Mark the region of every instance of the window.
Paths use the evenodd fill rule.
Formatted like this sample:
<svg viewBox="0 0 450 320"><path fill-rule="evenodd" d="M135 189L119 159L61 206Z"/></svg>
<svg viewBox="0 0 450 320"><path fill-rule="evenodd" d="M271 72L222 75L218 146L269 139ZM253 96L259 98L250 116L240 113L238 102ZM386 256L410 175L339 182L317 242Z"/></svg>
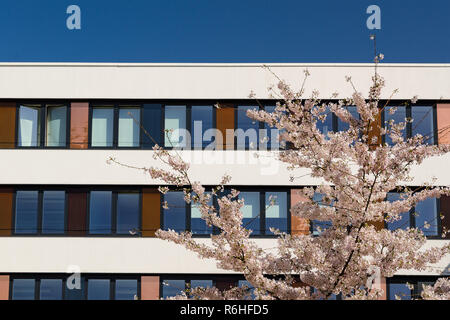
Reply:
<svg viewBox="0 0 450 320"><path fill-rule="evenodd" d="M259 138L261 139L259 141L260 145L260 149L277 150L281 148L285 148L285 141L279 141L280 135L285 129L279 130L279 129L275 127L271 127L266 123L264 123L264 136ZM265 105L264 110L269 113L274 113L275 111L276 106L266 106Z"/></svg>
<svg viewBox="0 0 450 320"><path fill-rule="evenodd" d="M23 147L36 147L40 146L41 124L40 117L41 119L41 110L40 105L21 105L19 108L18 139L18 146Z"/></svg>
<svg viewBox="0 0 450 320"><path fill-rule="evenodd" d="M247 111L255 109L259 110L259 107L251 106L237 106L237 130L236 128L235 133L237 140L237 149L239 150L258 149L259 133L259 121L253 120L247 116Z"/></svg>
<svg viewBox="0 0 450 320"><path fill-rule="evenodd" d="M12 292L12 299L15 300L34 300L35 298L35 280L33 279L13 279Z"/></svg>
<svg viewBox="0 0 450 320"><path fill-rule="evenodd" d="M165 147L183 148L187 146L186 135L186 106L165 106L165 113L164 130L165 128L164 137L164 143Z"/></svg>
<svg viewBox="0 0 450 320"><path fill-rule="evenodd" d="M140 125L139 127L140 119L140 108L126 107L120 107L119 114L118 142L118 147L139 147L140 143Z"/></svg>
<svg viewBox="0 0 450 320"><path fill-rule="evenodd" d="M265 220L266 234L271 234L270 228L274 228L279 230L282 232L287 232L287 224L288 226L287 217L287 192L265 192L265 203L266 207L265 214Z"/></svg>
<svg viewBox="0 0 450 320"><path fill-rule="evenodd" d="M318 236L322 232L328 228L330 228L332 225L331 221L312 220L311 224L312 230L313 235ZM318 203L320 207L325 206L327 206L323 201L324 194L319 193L315 193L313 197L313 202Z"/></svg>
<svg viewBox="0 0 450 320"><path fill-rule="evenodd" d="M40 300L62 300L62 293L63 283L62 279L41 279L40 282Z"/></svg>
<svg viewBox="0 0 450 320"><path fill-rule="evenodd" d="M411 226L410 218L410 214L409 212L405 212L400 215L401 217L400 219L395 221L389 222L387 224L387 228L390 230L402 229L406 229ZM387 196L387 201L392 202L394 202L400 200L400 193L393 192L389 192Z"/></svg>
<svg viewBox="0 0 450 320"><path fill-rule="evenodd" d="M426 236L439 236L439 224L438 224L440 220L437 208L437 199L433 198L429 198L418 203L415 207L415 223L416 227L420 229Z"/></svg>
<svg viewBox="0 0 450 320"><path fill-rule="evenodd" d="M164 195L164 201L166 201L168 205L168 209L163 209L163 222L162 220L163 229L172 229L178 232L187 230L187 227L186 223L187 221L186 217L187 213L186 208L187 208L186 203L184 200L184 196L183 192L179 191L170 191Z"/></svg>
<svg viewBox="0 0 450 320"><path fill-rule="evenodd" d="M26 234L37 233L38 217L38 201L39 191L16 191L16 197L15 230L15 234Z"/></svg>
<svg viewBox="0 0 450 320"><path fill-rule="evenodd" d="M193 149L203 149L210 145L214 147L214 141L213 137L216 135L212 132L213 126L213 112L214 110L212 106L191 106L191 133L192 143Z"/></svg>
<svg viewBox="0 0 450 320"><path fill-rule="evenodd" d="M395 107L391 107L387 106L384 110L384 114L385 126L388 129L392 128L391 127L389 123L392 119L395 125L396 124L403 122L403 124L406 120L406 108L403 106ZM393 145L392 138L388 135L384 135L386 144L391 145ZM406 139L407 137L407 131L406 126L403 132L403 138Z"/></svg>
<svg viewBox="0 0 450 320"><path fill-rule="evenodd" d="M407 123L403 132L404 140L419 134L424 137L423 143L428 144L435 144L434 108L431 106L399 106L401 107L385 107L384 113L385 127L389 128L389 121L393 119L395 123L405 122L405 118L410 118L414 121L411 123ZM384 139L388 145L393 145L392 140L387 134ZM397 109L395 113L393 108Z"/></svg>
<svg viewBox="0 0 450 320"><path fill-rule="evenodd" d="M344 122L337 117L337 131L345 131L349 129L350 127L349 123ZM359 114L357 111L357 107L355 106L347 106L346 108L349 113L351 114L354 119L359 120Z"/></svg>
<svg viewBox="0 0 450 320"><path fill-rule="evenodd" d="M411 300L412 294L411 290L408 287L406 283L389 283L388 286L388 290L389 294L388 299L391 300L399 300L397 299L404 300Z"/></svg>
<svg viewBox="0 0 450 320"><path fill-rule="evenodd" d="M42 233L47 234L59 234L64 233L65 227L65 206L66 196L64 191L44 191L43 194Z"/></svg>
<svg viewBox="0 0 450 320"><path fill-rule="evenodd" d="M115 300L133 300L137 298L138 294L137 290L138 286L138 281L135 279L117 279L115 285Z"/></svg>
<svg viewBox="0 0 450 320"><path fill-rule="evenodd" d="M110 280L108 279L88 279L88 283L87 298L89 300L110 300L111 296L110 295L111 288L110 287Z"/></svg>
<svg viewBox="0 0 450 320"><path fill-rule="evenodd" d="M67 123L67 107L63 105L59 105L57 106L47 106L46 131L46 147L66 147Z"/></svg>
<svg viewBox="0 0 450 320"><path fill-rule="evenodd" d="M238 287L243 288L245 288L244 287L248 289L249 297L250 299L254 300L256 297L255 292L255 288L246 280L239 280L238 283Z"/></svg>
<svg viewBox="0 0 450 320"><path fill-rule="evenodd" d="M173 280L169 279L167 280L163 280L162 283L162 298L167 299L165 298L173 297L180 294L185 291L186 287L185 280Z"/></svg>
<svg viewBox="0 0 450 320"><path fill-rule="evenodd" d="M139 193L118 193L117 200L117 234L128 234L134 230L137 230L139 225L140 211L139 203L140 199Z"/></svg>
<svg viewBox="0 0 450 320"><path fill-rule="evenodd" d="M89 214L89 234L110 234L112 231L112 191L93 191L90 193Z"/></svg>
<svg viewBox="0 0 450 320"><path fill-rule="evenodd" d="M94 107L92 110L92 125L91 147L113 147L113 139L114 129L113 131L114 123L114 109L111 105L110 107L104 106L106 107Z"/></svg>
<svg viewBox="0 0 450 320"><path fill-rule="evenodd" d="M48 147L66 147L67 143L67 113L68 107L65 105L45 105L38 104L34 105L22 105L19 107L18 126L18 147L39 147L43 146Z"/></svg>
<svg viewBox="0 0 450 320"><path fill-rule="evenodd" d="M411 125L412 127L412 137L420 133L424 138L423 142L430 145L434 144L434 127L433 110L433 106L412 106L411 111L413 121Z"/></svg>
<svg viewBox="0 0 450 320"><path fill-rule="evenodd" d="M213 281L204 279L164 279L161 283L162 291L161 289L162 294L162 298L165 299L179 295L183 293L189 294L189 290L192 289L201 287L202 288L211 288L213 285Z"/></svg>
<svg viewBox="0 0 450 320"><path fill-rule="evenodd" d="M439 222L440 220L438 210L438 199L434 198L429 198L420 202L408 212L401 215L401 219L396 221L387 223L387 228L391 230L411 228L418 228L428 237L439 237L440 233L440 226ZM395 201L400 200L400 193L390 192L387 197L388 201Z"/></svg>
<svg viewBox="0 0 450 320"><path fill-rule="evenodd" d="M261 234L262 228L261 229L260 208L260 192L240 192L239 199L244 199L244 205L241 209L243 216L243 225L244 227L253 231L252 234L257 235Z"/></svg>
<svg viewBox="0 0 450 320"><path fill-rule="evenodd" d="M211 234L212 232L212 227L209 227L204 219L201 218L202 216L201 212L199 208L199 204L195 204L193 200L191 203L191 215L190 213L191 221L191 232L198 235L203 234ZM213 202L212 196L208 204L209 205L211 206ZM206 193L209 194L211 193Z"/></svg>
<svg viewBox="0 0 450 320"><path fill-rule="evenodd" d="M333 118L336 116L329 110L328 106L325 111L326 112L321 113L321 115L327 115L326 119L324 121L318 120L317 119L316 125L318 130L327 137L328 137L328 132L333 132Z"/></svg>
<svg viewBox="0 0 450 320"><path fill-rule="evenodd" d="M85 282L86 284L85 277L81 275L79 285L77 287L75 281L71 282L67 282L71 280L67 279L66 278L65 285L65 300L84 300L86 299L85 294L86 296L86 287Z"/></svg>

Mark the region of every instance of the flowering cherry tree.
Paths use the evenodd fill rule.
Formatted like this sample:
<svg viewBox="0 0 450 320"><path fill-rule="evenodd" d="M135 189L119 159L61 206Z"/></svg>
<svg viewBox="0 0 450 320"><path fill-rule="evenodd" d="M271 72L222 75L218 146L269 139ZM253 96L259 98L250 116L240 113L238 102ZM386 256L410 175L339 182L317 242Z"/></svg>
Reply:
<svg viewBox="0 0 450 320"><path fill-rule="evenodd" d="M234 189L227 195L220 194L233 178L225 175L215 188L207 191L199 181L190 181L188 164L174 151L155 146L154 157L160 159L164 166L143 168L150 176L173 188L183 189L186 203L195 203L208 226L217 226L218 234L211 235L211 242L200 243L188 232L178 233L172 230L157 230L157 237L183 246L203 259L215 259L218 268L241 273L254 289L253 296L259 299L325 299L338 294L347 299L377 299L384 293L373 285L377 276L391 277L401 269L426 270L450 252L450 245L425 249L426 236L418 227L393 230L379 227L385 223L397 221L420 201L450 193L447 187L433 187L431 183L418 189L406 188L407 182L412 180L410 173L412 166L421 164L426 158L442 155L450 150L447 146L427 145L425 136L417 135L405 140L403 132L409 119L401 123L390 122L382 127L380 118L385 105L380 105L380 97L384 84L383 78L375 72L367 98L355 90L351 98L325 103L318 99L319 93L315 92L308 98L304 98L304 86L297 92L280 78L277 87L270 89L279 101L273 113L255 109L247 112L248 117L280 130L280 140L285 141L290 148L275 153L278 160L288 164L290 170L307 167L312 177L321 179L322 183L314 188L306 187L299 191L303 200L291 207L291 215L308 223L313 220L327 222L327 226L317 234L306 233L295 235L287 234L271 229L278 237L276 250L264 250L250 237L253 232L243 225L242 208L246 199L238 199L239 191ZM225 291L214 288L191 288L178 298L223 299L242 299L251 297L248 288L235 287ZM433 287L424 287L423 298L449 298L450 281L442 279ZM333 114L348 125L348 131L322 133L317 126ZM398 201L386 201L387 195L392 190L402 191ZM360 118L355 118L348 110L347 106L355 106ZM312 200L316 192L323 196L321 203ZM392 144L382 143L382 136L391 138ZM211 204L211 198L217 198L218 207ZM170 187L160 187L160 192L166 193ZM305 81L310 74L305 70ZM350 77L346 80L354 87Z"/></svg>

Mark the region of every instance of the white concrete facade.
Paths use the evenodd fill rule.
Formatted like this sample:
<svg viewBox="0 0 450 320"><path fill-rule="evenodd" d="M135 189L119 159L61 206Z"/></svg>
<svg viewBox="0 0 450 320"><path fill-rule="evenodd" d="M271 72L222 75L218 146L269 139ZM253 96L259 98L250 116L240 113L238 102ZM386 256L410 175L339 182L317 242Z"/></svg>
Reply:
<svg viewBox="0 0 450 320"><path fill-rule="evenodd" d="M252 90L259 99L269 99L267 88L277 82L276 77L261 64L153 64L39 63L0 63L0 99L10 99L16 101L23 99L62 99L66 100L119 99L204 99L212 100L235 99L247 99ZM93 273L228 273L217 268L215 262L199 260L195 255L176 245L153 238L97 237L1 237L0 248L3 254L0 260L0 273L28 272L33 273L66 272L69 265L79 265L82 272ZM159 181L152 181L149 176L137 170L106 164L107 159L112 156L122 163L139 167L157 165L150 150L50 150L0 149L0 185L158 185ZM266 152L238 151L227 150L223 151L180 151L191 163L192 180L199 180L205 185L216 184L224 173L232 175L232 185L277 186L299 186L320 184L319 180L311 178L306 170L288 172L285 165ZM337 91L339 98L349 97L354 91L344 76L350 76L359 91L367 94L374 68L374 64L268 64L272 72L297 88L302 84L303 70L308 69L311 75L306 85L306 97L317 88L321 98L328 99ZM387 87L383 92L383 99L389 98L393 90L400 89L394 99L410 99L416 95L421 99L440 100L450 100L450 64L380 64L379 73L385 77ZM435 185L450 186L450 171L446 170L450 161L450 155L428 159L422 166L413 168L412 175L415 179L408 185L421 185L436 177ZM398 274L449 274L450 257L446 257L436 268L434 272L426 273L402 272ZM257 239L258 243L266 248L275 247L275 239ZM447 240L428 240L427 245L442 245ZM290 183L290 174L301 178ZM262 155L257 159L253 157L254 152Z"/></svg>

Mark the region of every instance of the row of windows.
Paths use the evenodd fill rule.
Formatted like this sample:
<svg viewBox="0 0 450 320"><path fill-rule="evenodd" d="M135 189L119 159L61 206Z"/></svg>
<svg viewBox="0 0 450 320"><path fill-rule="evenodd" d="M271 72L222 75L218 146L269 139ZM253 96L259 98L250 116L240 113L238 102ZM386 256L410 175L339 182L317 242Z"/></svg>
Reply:
<svg viewBox="0 0 450 320"><path fill-rule="evenodd" d="M424 143L431 144L436 144L436 114L433 106L400 106L396 107L388 106L383 109L382 116L382 125L386 128L390 128L390 122L392 119L396 123L405 122L405 119L412 119L412 123L407 122L403 135L405 139L409 138L417 134L421 134L425 139ZM324 122L318 120L317 126L320 131L325 134L331 131L335 132L348 130L349 126L348 123L343 122L335 115L327 111L328 115ZM359 119L359 115L356 106L348 106L347 109L355 119ZM390 137L387 135L383 137L383 142L392 145L393 143Z"/></svg>
<svg viewBox="0 0 450 320"><path fill-rule="evenodd" d="M11 279L10 299L15 300L135 300L139 298L139 286L140 282L137 277L110 278L103 276L95 276L93 275L76 277L74 276L69 277L48 275L42 277L18 276Z"/></svg>
<svg viewBox="0 0 450 320"><path fill-rule="evenodd" d="M150 211L143 207L143 193L141 189L89 189L78 190L53 187L45 189L16 189L11 223L14 235L73 235L72 231L79 231L78 235L102 235L141 236L144 231L155 231L159 228L180 231L190 231L196 236L206 236L219 231L207 225L201 214L199 207L193 202L186 204L183 191L170 191L162 196L156 192L158 201L146 205L152 207ZM274 236L271 227L287 233L291 233L290 192L282 188L274 188L263 190L248 188L241 189L238 199L244 199L244 205L241 210L245 227L252 230L252 236ZM426 236L439 238L442 232L440 208L441 199L430 198L420 202L408 212L402 214L400 220L386 223L386 227L391 230L416 227L423 231ZM319 235L321 231L329 227L329 222L312 220L310 231L315 235ZM155 216L151 219L158 221L153 230L144 230L148 227L143 221L145 212ZM387 201L397 201L400 197L400 193L392 192L387 195ZM313 200L322 206L322 194L315 193ZM84 202L70 196L82 193ZM213 197L210 203L218 209L217 197ZM73 223L74 219L78 228L74 230ZM226 189L222 196L228 193L230 189ZM0 214L4 215L9 214L3 210ZM2 225L1 229L10 228ZM168 207L164 208L166 202Z"/></svg>
<svg viewBox="0 0 450 320"><path fill-rule="evenodd" d="M89 147L94 148L150 148L156 143L167 148L202 149L214 149L217 143L221 145L226 137L217 137L223 133L217 131L216 108L212 105L163 105L157 104L135 105L105 105L91 104L89 111L89 128L85 128L89 136ZM40 104L23 104L18 107L18 133L17 146L25 148L36 147L64 148L68 146L70 131L69 113L70 108L66 105ZM243 149L270 148L278 148L278 131L247 117L246 112L250 109L259 109L259 106L236 106L233 117L234 124L228 124L229 129L236 129L236 141L237 149ZM275 106L267 106L263 108L271 113Z"/></svg>
<svg viewBox="0 0 450 320"><path fill-rule="evenodd" d="M79 230L91 235L140 235L142 214L142 192L138 190L106 190L89 190L87 196L86 213L86 230ZM57 188L50 190L16 190L13 223L14 235L65 235L68 229L68 191ZM247 191L241 193L240 198L245 198L245 204L242 211L244 217L243 224L248 228L253 230L253 235L273 235L269 228L276 228L284 232L289 232L289 191ZM184 194L180 191L171 191L162 196L161 202L167 202L169 209L164 209L163 203L155 204L160 206L160 224L161 229L172 229L179 232L187 230L196 235L208 235L215 231L201 218L201 214L197 204L187 204L184 200ZM213 203L217 206L216 197ZM79 205L77 202L71 205Z"/></svg>
<svg viewBox="0 0 450 320"><path fill-rule="evenodd" d="M86 274L68 276L48 274L46 275L16 275L11 277L10 286L10 299L17 300L136 300L140 298L140 276L126 275L117 276ZM175 275L160 277L159 296L164 299L176 296L184 292L189 295L191 289L216 287L222 290L237 286L247 288L249 292L249 297L254 298L253 286L241 276L200 275L192 276ZM433 285L438 278L434 276L420 277L412 277L399 276L387 279L387 289L386 296L388 300L404 300L419 299L424 285ZM341 299L341 297L333 295L328 299L332 300Z"/></svg>
<svg viewBox="0 0 450 320"><path fill-rule="evenodd" d="M442 230L440 212L440 203L439 199L434 198L430 198L420 202L414 207L410 211L400 214L401 219L391 222L385 223L385 227L391 231L399 229L417 228L423 232L425 236L431 238L435 237L438 238L442 234ZM323 230L330 226L330 223L326 221L314 221L311 222L313 235L318 235ZM400 200L401 193L395 192L389 192L386 200L392 202ZM322 206L322 201L323 195L315 192L313 200Z"/></svg>
<svg viewBox="0 0 450 320"><path fill-rule="evenodd" d="M227 115L228 118L218 119L218 109L212 105L176 105L148 104L141 105L113 104L91 104L89 108L89 121L82 125L88 139L90 148L150 148L156 143L167 148L200 149L213 149L222 145L227 139L226 144L234 145L236 149L277 149L285 147L278 142L279 133L277 129L249 118L246 113L250 109L264 109L269 112L274 112L275 106L260 106L238 105L232 108L232 114ZM62 104L22 104L18 106L17 127L17 146L25 148L35 147L67 148L70 140L70 106ZM391 118L397 122L404 122L406 117L413 119L413 123L408 123L403 135L407 138L419 133L426 137L426 142L433 145L436 141L435 114L433 106L396 107L396 112L392 113L394 107L387 106L383 111L382 122L386 126ZM325 121L317 121L317 127L324 133L348 129L348 124L343 122L333 114L329 114ZM215 129L221 127L234 130L234 136L230 137L224 132ZM347 110L356 118L360 118L355 107L350 105ZM391 139L385 136L383 141L392 145Z"/></svg>
<svg viewBox="0 0 450 320"><path fill-rule="evenodd" d="M288 192L282 191L275 192L271 191L241 191L239 195L239 199L244 199L245 204L241 210L243 217L243 225L248 229L253 230L252 235L273 235L269 228L275 228L283 232L289 232L289 207ZM164 200L169 204L168 209L163 211L162 224L162 229L172 229L176 231L190 230L195 234L211 234L214 230L206 225L205 220L201 219L201 214L197 204L185 204L183 192L173 191L164 195ZM218 203L213 203L216 207Z"/></svg>

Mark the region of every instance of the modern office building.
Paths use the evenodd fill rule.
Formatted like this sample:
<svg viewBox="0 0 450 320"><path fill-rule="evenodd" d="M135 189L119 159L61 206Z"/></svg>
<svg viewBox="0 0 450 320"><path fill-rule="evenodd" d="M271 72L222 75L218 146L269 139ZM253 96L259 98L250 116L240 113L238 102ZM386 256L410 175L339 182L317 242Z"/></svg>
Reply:
<svg viewBox="0 0 450 320"><path fill-rule="evenodd" d="M157 189L160 184L139 170L107 163L110 157L130 166L141 167L159 164L153 157L152 146L157 143L168 148L183 147L180 153L191 162L191 178L207 185L216 185L224 172L232 175L232 185L240 190L246 201L244 216L249 222L256 242L267 248L274 247L275 239L268 229L273 226L294 234L317 231L315 227L290 216L289 208L299 200L296 190L304 186L314 186L321 182L299 171L300 178L292 182L285 165L274 158L277 147L275 139L265 140L260 135L275 136L264 125L246 118L247 108L274 108L275 102L266 89L278 80L260 64L127 64L105 63L1 63L0 71L0 299L156 299L173 295L186 285L227 287L244 283L242 276L218 269L214 261L201 260L181 247L155 238L155 229L192 230L200 242L207 242L209 235L216 231L204 225L197 208L185 204L181 192L174 191L162 196ZM387 100L395 88L400 90L389 105L395 107L417 95L420 99L412 106L398 108L398 117L412 117L417 125L409 126L406 135L421 133L430 136L429 144L450 144L450 65L424 64L383 64L378 67L387 84L382 98ZM344 77L351 76L359 91L367 93L373 71L373 64L271 64L271 70L297 88L302 84L304 69L308 69L311 75L306 85L306 96L317 88L322 99L330 99L336 91L339 99L350 96L353 89ZM441 232L445 226L450 230L450 197L425 201L416 208L420 215L409 214L397 225L385 226L391 228L420 225L424 221L431 221L431 227L423 230L428 237L427 246L440 245L450 239L442 239ZM450 274L450 257L446 257L430 272L402 272L390 279L379 279L378 285L386 289L387 299L402 294L407 298L418 293L422 284ZM428 160L413 170L411 186L419 186L436 176L435 185L450 186L449 155ZM322 126L324 131L346 129L336 118L331 116ZM234 130L254 128L257 135L239 139L233 135ZM217 128L223 139L212 139L207 130ZM274 195L278 204L266 210L265 205ZM251 91L257 96L261 105L248 97ZM169 201L170 210L161 209L164 201ZM413 289L406 287L405 282L413 283ZM175 130L165 135L166 128Z"/></svg>

